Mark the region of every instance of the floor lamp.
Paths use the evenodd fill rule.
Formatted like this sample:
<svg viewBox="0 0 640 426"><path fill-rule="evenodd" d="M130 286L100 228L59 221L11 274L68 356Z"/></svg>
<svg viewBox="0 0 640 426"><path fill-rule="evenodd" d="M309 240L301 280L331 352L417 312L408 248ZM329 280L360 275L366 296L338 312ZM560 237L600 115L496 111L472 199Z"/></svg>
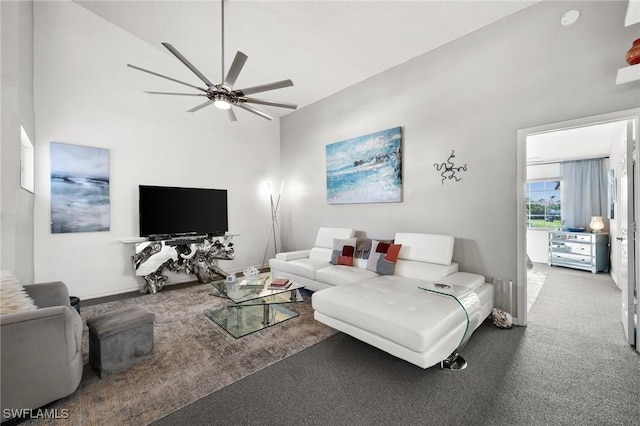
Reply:
<svg viewBox="0 0 640 426"><path fill-rule="evenodd" d="M281 185L280 190L276 199L274 203L274 198L270 182L268 182L270 201L271 216L272 224L269 238L263 259L263 268L265 264L269 246L271 242L271 237L273 237L274 255L278 253L277 238L277 212L284 184L284 181Z"/></svg>

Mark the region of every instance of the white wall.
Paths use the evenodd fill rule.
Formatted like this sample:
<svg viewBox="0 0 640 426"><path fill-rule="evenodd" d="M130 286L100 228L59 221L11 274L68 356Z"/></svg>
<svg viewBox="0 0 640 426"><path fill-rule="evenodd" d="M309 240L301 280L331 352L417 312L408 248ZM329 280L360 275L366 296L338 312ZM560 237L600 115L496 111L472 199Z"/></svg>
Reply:
<svg viewBox="0 0 640 426"><path fill-rule="evenodd" d="M371 236L392 237L398 230L450 234L456 237L454 257L465 271L516 279L516 158L517 130L637 106L639 85L615 86L616 70L624 65L624 56L636 34L633 29L623 27L626 2L543 2L521 12L284 117L281 124L281 161L288 166L282 176L296 191L283 200L283 240L287 250L311 246L317 227L324 225L356 227ZM330 143L399 125L403 127L403 202L394 204L327 205L325 185L325 146ZM453 148L460 163L469 163L461 182L442 185L433 164L444 161ZM572 8L580 9L582 17L576 25L566 28L559 25L561 14Z"/></svg>
<svg viewBox="0 0 640 426"><path fill-rule="evenodd" d="M2 1L0 5L1 23L1 87L1 154L0 241L0 269L12 271L22 283L32 283L34 279L33 256L33 247L34 199L33 194L20 187L20 130L22 125L30 137L34 138L33 82L33 35L32 2Z"/></svg>
<svg viewBox="0 0 640 426"><path fill-rule="evenodd" d="M270 122L240 110L236 124L229 122L226 114L211 107L192 114L184 112L195 104L192 98L150 96L143 94L144 90L175 91L175 84L125 66L130 63L185 81L193 81L194 77L169 54L138 39L74 3L66 2L35 2L35 86L36 124L35 273L37 280L64 280L73 295L88 298L135 290L142 287L143 279L135 276L131 262L132 246L122 244L120 240L138 236L138 184L219 188L228 189L230 233L242 234L235 239L236 259L219 263L223 269L234 271L262 263L271 225L268 197L264 192L269 179L279 188L279 121ZM107 232L52 234L50 228L50 181L49 142L60 142L110 149L110 172L111 230ZM195 276L171 275L171 282L194 280Z"/></svg>

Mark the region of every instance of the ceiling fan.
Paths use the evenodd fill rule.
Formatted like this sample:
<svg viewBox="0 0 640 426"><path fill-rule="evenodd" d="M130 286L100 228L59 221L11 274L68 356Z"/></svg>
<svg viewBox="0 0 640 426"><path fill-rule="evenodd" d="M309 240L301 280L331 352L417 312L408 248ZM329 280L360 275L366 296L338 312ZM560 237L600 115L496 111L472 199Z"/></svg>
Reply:
<svg viewBox="0 0 640 426"><path fill-rule="evenodd" d="M127 66L198 90L203 93L183 93L146 91L147 94L162 95L195 96L206 96L207 101L192 108L186 112L194 112L211 105L215 106L220 109L227 110L231 121L238 121L231 106L235 106L244 109L271 121L274 117L262 110L247 104L255 104L292 109L296 109L298 105L248 97L247 95L293 86L293 82L289 79L242 89L232 89L248 57L243 53L238 51L225 78L224 53L224 4L225 0L221 0L221 12L222 20L221 31L222 35L221 62L222 75L225 79L219 84L214 84L175 48L170 44L163 41L162 45L168 50L195 74L201 81L205 83L206 87L201 87L160 74L128 63Z"/></svg>

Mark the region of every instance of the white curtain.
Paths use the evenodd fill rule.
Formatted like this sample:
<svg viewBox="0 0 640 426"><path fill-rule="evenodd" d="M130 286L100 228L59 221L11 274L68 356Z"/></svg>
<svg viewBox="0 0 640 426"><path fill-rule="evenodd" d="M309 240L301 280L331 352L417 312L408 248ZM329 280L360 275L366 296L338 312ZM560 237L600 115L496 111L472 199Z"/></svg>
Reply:
<svg viewBox="0 0 640 426"><path fill-rule="evenodd" d="M561 163L560 170L562 182L561 187L561 214L563 222L565 228L583 228L587 229L592 216L602 216L606 221L607 213L607 172L604 159L591 159L589 160L574 161Z"/></svg>

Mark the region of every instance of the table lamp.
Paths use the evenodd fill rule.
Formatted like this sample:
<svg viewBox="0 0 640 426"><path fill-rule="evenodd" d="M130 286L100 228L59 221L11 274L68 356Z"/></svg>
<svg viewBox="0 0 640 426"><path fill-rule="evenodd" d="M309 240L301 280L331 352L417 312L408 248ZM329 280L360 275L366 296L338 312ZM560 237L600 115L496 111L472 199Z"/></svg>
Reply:
<svg viewBox="0 0 640 426"><path fill-rule="evenodd" d="M600 232L604 229L604 225L603 218L600 216L592 216L591 219L589 226L593 232Z"/></svg>

